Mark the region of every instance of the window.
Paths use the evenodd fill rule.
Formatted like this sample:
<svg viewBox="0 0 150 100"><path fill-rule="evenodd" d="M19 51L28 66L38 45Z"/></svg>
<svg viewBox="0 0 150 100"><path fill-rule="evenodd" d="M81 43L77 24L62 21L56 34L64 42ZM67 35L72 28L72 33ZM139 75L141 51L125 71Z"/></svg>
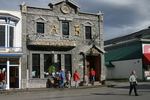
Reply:
<svg viewBox="0 0 150 100"><path fill-rule="evenodd" d="M5 26L4 25L0 25L0 46L5 46Z"/></svg>
<svg viewBox="0 0 150 100"><path fill-rule="evenodd" d="M65 72L67 73L69 70L72 75L72 69L71 65L72 67L71 58L71 54L65 54Z"/></svg>
<svg viewBox="0 0 150 100"><path fill-rule="evenodd" d="M54 55L52 54L44 54L44 74L45 78L51 74L50 72L49 74L49 70L50 66L54 66L55 68L55 75L58 71L59 73L61 69L61 55L59 54L57 54L57 62L54 62Z"/></svg>
<svg viewBox="0 0 150 100"><path fill-rule="evenodd" d="M48 70L51 65L52 65L52 54L44 54L44 77L50 76L49 75L49 71Z"/></svg>
<svg viewBox="0 0 150 100"><path fill-rule="evenodd" d="M85 38L87 39L91 39L92 38L91 27L92 26L85 26Z"/></svg>
<svg viewBox="0 0 150 100"><path fill-rule="evenodd" d="M44 33L44 23L40 22L37 22L37 33Z"/></svg>
<svg viewBox="0 0 150 100"><path fill-rule="evenodd" d="M12 27L10 27L9 36L9 47L13 47L13 43L14 33L14 28Z"/></svg>
<svg viewBox="0 0 150 100"><path fill-rule="evenodd" d="M40 54L33 54L32 57L32 78L40 78Z"/></svg>
<svg viewBox="0 0 150 100"><path fill-rule="evenodd" d="M69 23L67 22L62 22L62 32L63 36L69 36Z"/></svg>
<svg viewBox="0 0 150 100"><path fill-rule="evenodd" d="M19 65L19 58L10 58L9 61L10 61L10 65L16 64Z"/></svg>
<svg viewBox="0 0 150 100"><path fill-rule="evenodd" d="M14 43L14 27L6 25L0 25L0 46L5 47L13 47Z"/></svg>

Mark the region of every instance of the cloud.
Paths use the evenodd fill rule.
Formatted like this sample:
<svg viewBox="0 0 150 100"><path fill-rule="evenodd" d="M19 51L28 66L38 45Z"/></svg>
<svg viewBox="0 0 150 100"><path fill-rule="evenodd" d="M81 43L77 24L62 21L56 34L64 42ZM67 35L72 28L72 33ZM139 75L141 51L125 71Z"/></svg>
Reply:
<svg viewBox="0 0 150 100"><path fill-rule="evenodd" d="M116 37L132 33L144 28L148 27L150 23L150 0L71 0L77 3L81 6L80 12L98 13L100 10L103 14L104 12L104 38L105 40ZM0 9L17 10L19 10L19 6L16 6L19 4L24 1L25 1L28 6L34 6L44 8L49 8L48 5L50 3L57 0L13 0L13 3L12 0L0 0ZM8 3L9 2L11 3Z"/></svg>

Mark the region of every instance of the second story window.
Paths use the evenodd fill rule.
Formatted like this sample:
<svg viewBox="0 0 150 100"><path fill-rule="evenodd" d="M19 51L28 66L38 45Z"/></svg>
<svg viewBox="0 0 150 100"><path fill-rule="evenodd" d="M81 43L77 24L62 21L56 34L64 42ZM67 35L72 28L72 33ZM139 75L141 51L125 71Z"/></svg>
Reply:
<svg viewBox="0 0 150 100"><path fill-rule="evenodd" d="M0 46L5 46L5 26L4 25L0 25Z"/></svg>
<svg viewBox="0 0 150 100"><path fill-rule="evenodd" d="M14 45L14 27L7 25L0 25L0 46L3 47L13 47Z"/></svg>
<svg viewBox="0 0 150 100"><path fill-rule="evenodd" d="M44 33L44 23L40 22L37 22L37 27L36 25L37 31L37 33Z"/></svg>
<svg viewBox="0 0 150 100"><path fill-rule="evenodd" d="M85 38L87 39L91 39L92 37L92 35L91 26L85 26Z"/></svg>
<svg viewBox="0 0 150 100"><path fill-rule="evenodd" d="M67 22L62 22L62 34L63 36L67 36L68 38L69 34L69 23Z"/></svg>

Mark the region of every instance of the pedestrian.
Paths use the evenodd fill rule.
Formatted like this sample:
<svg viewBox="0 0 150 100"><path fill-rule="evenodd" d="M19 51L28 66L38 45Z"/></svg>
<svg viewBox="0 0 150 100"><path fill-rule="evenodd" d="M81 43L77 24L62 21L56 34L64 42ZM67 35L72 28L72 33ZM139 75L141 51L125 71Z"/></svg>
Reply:
<svg viewBox="0 0 150 100"><path fill-rule="evenodd" d="M92 69L94 68L91 68L90 75L92 85L94 85L95 78L95 74L96 74L94 70Z"/></svg>
<svg viewBox="0 0 150 100"><path fill-rule="evenodd" d="M78 74L76 70L75 73L74 72L73 76L75 83L75 88L79 87L78 86L78 81L80 78L79 74Z"/></svg>
<svg viewBox="0 0 150 100"><path fill-rule="evenodd" d="M137 79L136 72L134 71L132 71L132 73L129 78L130 85L130 89L129 94L130 96L132 92L132 89L134 89L135 96L138 96L137 91Z"/></svg>
<svg viewBox="0 0 150 100"><path fill-rule="evenodd" d="M65 80L64 70L62 69L60 73L60 88L64 88L64 78Z"/></svg>
<svg viewBox="0 0 150 100"><path fill-rule="evenodd" d="M1 88L5 89L3 88L6 88L6 79L5 70L7 69L3 68L1 71L0 75L1 87Z"/></svg>
<svg viewBox="0 0 150 100"><path fill-rule="evenodd" d="M69 70L66 76L67 84L68 88L72 87L71 86L71 75Z"/></svg>

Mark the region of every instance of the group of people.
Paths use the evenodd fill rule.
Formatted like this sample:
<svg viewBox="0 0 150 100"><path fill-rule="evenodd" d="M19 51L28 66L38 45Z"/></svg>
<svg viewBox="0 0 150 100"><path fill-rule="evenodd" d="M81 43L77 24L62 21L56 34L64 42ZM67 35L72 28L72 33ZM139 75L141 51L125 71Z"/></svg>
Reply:
<svg viewBox="0 0 150 100"><path fill-rule="evenodd" d="M59 79L59 86L60 88L64 88L64 84L65 86L66 84L69 89L71 86L71 74L69 70L68 73L67 73L65 78L64 70L62 69L59 74L58 81ZM75 88L77 88L79 83L78 84L78 79L79 81L80 77L77 71L77 70L76 70L73 75L73 79L75 83ZM92 67L90 73L91 77L90 75L91 78L91 82L93 86L94 84L95 78L95 74L96 74L94 70L93 69ZM66 83L65 85L64 81L66 77Z"/></svg>
<svg viewBox="0 0 150 100"><path fill-rule="evenodd" d="M64 84L65 76L63 68L60 72L58 79L59 81L59 86L60 88L64 88L65 82ZM80 77L77 71L75 71L74 75L73 73L73 78L75 82L75 88L79 87L78 86L78 81L80 78ZM66 76L66 84L68 87L69 89L71 86L71 74L69 70Z"/></svg>
<svg viewBox="0 0 150 100"><path fill-rule="evenodd" d="M6 83L5 72L5 68L1 69L3 70L0 69L0 88L4 88Z"/></svg>

